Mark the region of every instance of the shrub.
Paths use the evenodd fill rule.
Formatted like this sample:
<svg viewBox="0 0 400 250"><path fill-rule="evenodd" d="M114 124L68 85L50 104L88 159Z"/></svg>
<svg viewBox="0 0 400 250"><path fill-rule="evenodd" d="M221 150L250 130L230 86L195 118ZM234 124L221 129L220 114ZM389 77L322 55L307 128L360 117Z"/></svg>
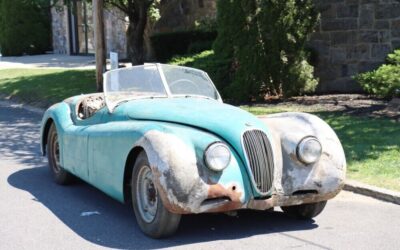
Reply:
<svg viewBox="0 0 400 250"><path fill-rule="evenodd" d="M374 95L381 97L391 97L399 95L400 87L400 50L397 50L393 53L388 55L387 60L387 64L382 65L377 69L373 71L360 74L355 77L357 81L363 88L367 92Z"/></svg>
<svg viewBox="0 0 400 250"><path fill-rule="evenodd" d="M400 65L400 49L398 50L396 50L392 53L387 56L387 61L389 64L396 65Z"/></svg>
<svg viewBox="0 0 400 250"><path fill-rule="evenodd" d="M25 54L36 54L43 53L51 47L51 22L49 12L49 8L45 6L46 1L36 1L18 0L12 1L4 0L0 0L0 43L1 53L5 56L17 56Z"/></svg>
<svg viewBox="0 0 400 250"><path fill-rule="evenodd" d="M276 0L259 1L255 0L219 0L217 8L218 36L214 44L215 56L228 64L226 75L230 82L222 90L225 96L239 102L262 99L267 95L291 95L302 94L315 89L317 82L313 76L313 67L307 63L308 54L305 48L308 36L313 30L318 19L318 14L314 8L312 0L305 0L301 1L291 0L286 1Z"/></svg>
<svg viewBox="0 0 400 250"><path fill-rule="evenodd" d="M393 53L388 55L387 60L388 63L381 66L377 69L372 71L360 74L355 77L356 80L366 92L381 97L391 97L399 95L400 87L400 50L397 50Z"/></svg>
<svg viewBox="0 0 400 250"><path fill-rule="evenodd" d="M183 55L187 54L189 50L192 52L199 52L203 50L211 49L212 43L215 39L218 34L214 31L210 31L194 30L192 31L184 31L165 33L160 33L156 34L151 37L151 41L156 55L157 60L164 62L170 59L174 56L179 55Z"/></svg>

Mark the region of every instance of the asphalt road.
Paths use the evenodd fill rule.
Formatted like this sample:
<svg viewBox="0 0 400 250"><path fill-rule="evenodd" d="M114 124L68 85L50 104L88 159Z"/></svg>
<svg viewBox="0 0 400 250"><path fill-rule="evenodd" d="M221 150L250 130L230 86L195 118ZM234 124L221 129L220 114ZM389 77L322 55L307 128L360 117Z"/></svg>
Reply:
<svg viewBox="0 0 400 250"><path fill-rule="evenodd" d="M136 222L130 206L118 203L94 188L82 182L66 187L56 185L52 181L45 158L40 156L39 141L39 129L40 115L19 108L6 106L0 103L0 249L8 250L15 249L89 249L112 248L136 249L173 248L208 249L395 249L400 249L400 206L347 192L343 192L329 203L323 213L314 220L300 221L287 217L279 211L269 212L243 211L233 218L223 214L213 215L194 215L184 216L180 228L174 237L162 240L151 240L141 233ZM95 212L99 213L88 216L82 216L82 212Z"/></svg>

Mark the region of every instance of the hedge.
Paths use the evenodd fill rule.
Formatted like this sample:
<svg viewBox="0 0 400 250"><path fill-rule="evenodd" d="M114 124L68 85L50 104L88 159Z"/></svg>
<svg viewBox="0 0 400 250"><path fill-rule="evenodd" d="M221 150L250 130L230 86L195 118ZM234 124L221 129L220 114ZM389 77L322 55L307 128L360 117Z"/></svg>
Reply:
<svg viewBox="0 0 400 250"><path fill-rule="evenodd" d="M217 31L208 31L195 30L191 31L182 31L163 33L159 33L152 36L151 39L152 44L157 60L161 62L166 62L174 56L179 55L184 55L190 53L197 53L202 51L211 49L213 41L214 41L217 35Z"/></svg>
<svg viewBox="0 0 400 250"><path fill-rule="evenodd" d="M49 1L40 0L16 0L12 1L8 0L0 0L0 49L3 56L18 56L26 54L39 54L51 49L51 21L50 16Z"/></svg>

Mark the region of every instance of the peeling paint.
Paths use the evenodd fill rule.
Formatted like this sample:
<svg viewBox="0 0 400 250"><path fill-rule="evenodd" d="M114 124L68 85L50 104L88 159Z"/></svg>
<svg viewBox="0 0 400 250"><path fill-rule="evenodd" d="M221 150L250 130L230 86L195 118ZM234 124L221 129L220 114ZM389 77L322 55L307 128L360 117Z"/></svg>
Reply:
<svg viewBox="0 0 400 250"><path fill-rule="evenodd" d="M244 194L244 189L239 184L234 182L224 185L219 183L211 184L205 183L199 174L197 161L194 149L186 144L186 143L176 136L168 133L156 130L146 132L142 139L137 142L136 146L140 146L144 148L146 152L153 172L154 180L164 205L170 211L176 213L198 213L212 211L226 211L239 208L243 205L242 201ZM215 202L211 205L203 206L202 203L208 199L215 199L218 198L228 198L228 201Z"/></svg>
<svg viewBox="0 0 400 250"><path fill-rule="evenodd" d="M281 178L276 178L275 185L281 184L283 189L283 193L277 192L278 194L287 196L292 194L297 191L306 190L316 190L318 194L323 195L339 191L343 185L345 178L346 164L344 152L340 142L334 131L325 122L313 115L302 113L282 113L273 115L259 117L274 133L279 134L282 154L282 166L281 164L282 173ZM316 136L321 143L323 150L321 157L316 163L310 165L306 165L299 161L296 153L297 143L306 136Z"/></svg>
<svg viewBox="0 0 400 250"><path fill-rule="evenodd" d="M192 146L176 136L165 131L155 130L148 131L135 145L145 149L153 172L154 180L164 205L171 212L183 214L189 213L222 212L246 208L267 210L275 206L284 206L316 202L333 198L342 188L344 183L346 164L343 149L336 135L328 125L317 117L308 114L296 113L285 113L276 115L261 117L262 121L269 127L273 135L273 145L275 168L274 191L271 197L262 200L249 197L245 200L245 191L243 186L236 182L224 183L213 183L219 179L211 178L201 170L205 165L201 162L197 162L196 154ZM297 159L296 150L297 144L305 136L314 136L319 139L323 147L323 153L318 162L310 165L305 165ZM308 192L316 192L307 194L292 195L296 192Z"/></svg>
<svg viewBox="0 0 400 250"><path fill-rule="evenodd" d="M340 186L336 191L328 193L321 195L312 194L285 196L273 195L271 198L263 200L250 200L246 207L249 209L262 210L266 210L278 206L288 206L304 204L309 203L314 203L331 199L335 197L339 193L343 186Z"/></svg>

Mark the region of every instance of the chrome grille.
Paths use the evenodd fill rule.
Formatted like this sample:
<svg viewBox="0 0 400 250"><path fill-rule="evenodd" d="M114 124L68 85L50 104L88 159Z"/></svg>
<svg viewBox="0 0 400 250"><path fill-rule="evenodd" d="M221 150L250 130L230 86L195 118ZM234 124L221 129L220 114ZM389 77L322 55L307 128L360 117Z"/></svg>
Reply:
<svg viewBox="0 0 400 250"><path fill-rule="evenodd" d="M268 138L265 133L259 130L248 130L243 135L243 145L247 159L247 163L252 175L253 179L253 185L255 185L257 189L260 193L265 194L271 190L273 182L274 172L274 166L272 150L271 145Z"/></svg>

